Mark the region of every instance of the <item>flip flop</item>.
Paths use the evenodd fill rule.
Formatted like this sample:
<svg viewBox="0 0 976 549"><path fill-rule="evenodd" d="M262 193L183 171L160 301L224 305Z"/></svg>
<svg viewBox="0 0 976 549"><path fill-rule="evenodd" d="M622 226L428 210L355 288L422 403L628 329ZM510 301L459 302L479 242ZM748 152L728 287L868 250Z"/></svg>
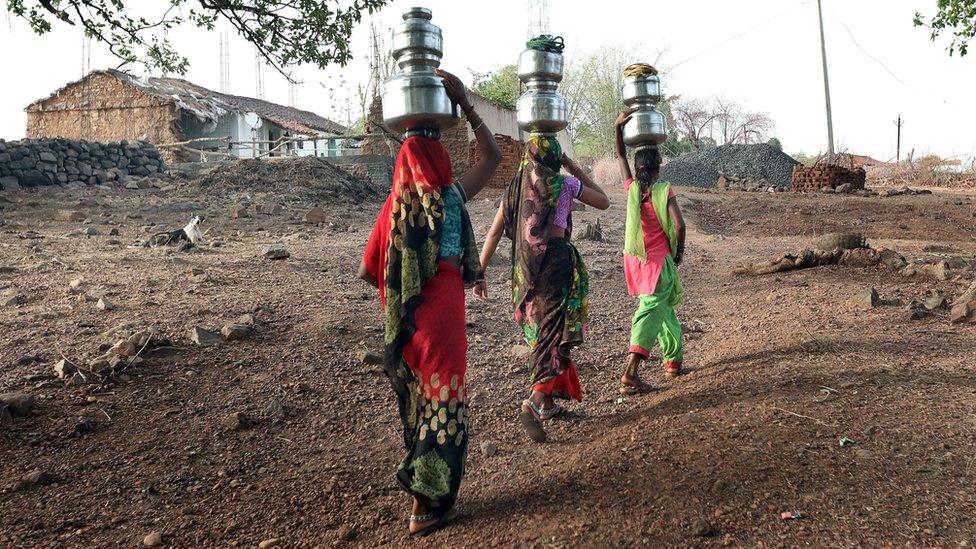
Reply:
<svg viewBox="0 0 976 549"><path fill-rule="evenodd" d="M519 420L529 436L535 443L544 443L547 439L546 433L541 423L541 419L543 411L529 400L524 400L521 409L519 416Z"/></svg>
<svg viewBox="0 0 976 549"><path fill-rule="evenodd" d="M541 409L541 413L539 415L539 420L544 422L555 418L565 413L566 409L561 406L555 403L551 408L547 409Z"/></svg>
<svg viewBox="0 0 976 549"><path fill-rule="evenodd" d="M459 509L455 507L436 518L435 522L424 528L415 532L409 533L413 537L425 537L463 518L463 512ZM431 513L426 515L409 517L411 522L426 522L435 516Z"/></svg>
<svg viewBox="0 0 976 549"><path fill-rule="evenodd" d="M648 394L653 392L657 389L642 381L637 385L631 385L622 383L619 389L619 394L626 396L634 396Z"/></svg>

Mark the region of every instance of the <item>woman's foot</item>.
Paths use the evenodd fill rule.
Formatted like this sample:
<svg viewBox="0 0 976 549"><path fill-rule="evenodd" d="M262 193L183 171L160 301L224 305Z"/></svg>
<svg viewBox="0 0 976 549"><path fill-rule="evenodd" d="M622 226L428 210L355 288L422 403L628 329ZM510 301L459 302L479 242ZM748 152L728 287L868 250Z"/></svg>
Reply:
<svg viewBox="0 0 976 549"><path fill-rule="evenodd" d="M683 373L682 364L681 362L666 362L663 366L664 371L666 377L677 377Z"/></svg>
<svg viewBox="0 0 976 549"><path fill-rule="evenodd" d="M543 443L547 441L547 436L541 422L544 415L544 411L541 406L531 399L527 399L522 402L519 416L519 420L529 437L536 443Z"/></svg>
<svg viewBox="0 0 976 549"><path fill-rule="evenodd" d="M656 390L656 388L646 383L638 376L625 374L621 379L621 385L619 391L621 395L630 396L641 395L650 393Z"/></svg>
<svg viewBox="0 0 976 549"><path fill-rule="evenodd" d="M409 521L409 531L411 536L422 537L429 535L443 528L459 519L462 515L459 509L455 507L443 513L427 512L415 498L413 508Z"/></svg>

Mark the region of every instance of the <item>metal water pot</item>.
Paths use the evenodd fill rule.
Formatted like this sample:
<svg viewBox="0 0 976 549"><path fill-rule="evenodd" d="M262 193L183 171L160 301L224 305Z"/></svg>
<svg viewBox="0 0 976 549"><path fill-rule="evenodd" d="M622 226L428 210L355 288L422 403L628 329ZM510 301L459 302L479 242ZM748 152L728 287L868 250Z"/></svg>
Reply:
<svg viewBox="0 0 976 549"><path fill-rule="evenodd" d="M638 108L631 119L623 128L623 138L626 145L634 147L657 145L664 143L667 139L667 126L665 116L655 108L662 98L660 87L660 81L657 75L647 75L625 77L621 92L622 98L625 105Z"/></svg>
<svg viewBox="0 0 976 549"><path fill-rule="evenodd" d="M518 76L527 88L517 102L517 123L523 131L553 136L568 126L568 107L566 99L558 91L558 85L563 78L564 60L561 54L528 49L520 55L518 67Z"/></svg>
<svg viewBox="0 0 976 549"><path fill-rule="evenodd" d="M397 28L393 38L393 52L399 71L385 83L382 101L385 125L394 131L402 133L414 128L445 128L455 125L459 119L456 107L448 97L441 78L433 72L439 67L443 53L443 41L441 29L431 23L432 12L427 8L415 7L407 10L403 15L404 22Z"/></svg>

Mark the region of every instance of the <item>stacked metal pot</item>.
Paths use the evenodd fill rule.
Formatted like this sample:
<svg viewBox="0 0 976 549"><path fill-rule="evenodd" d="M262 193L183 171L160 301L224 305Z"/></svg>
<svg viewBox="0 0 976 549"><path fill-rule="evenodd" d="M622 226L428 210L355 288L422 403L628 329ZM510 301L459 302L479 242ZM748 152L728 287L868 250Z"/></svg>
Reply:
<svg viewBox="0 0 976 549"><path fill-rule="evenodd" d="M412 7L403 14L403 21L395 32L393 39L393 55L400 70L385 85L382 99L385 125L394 131L401 133L416 129L441 129L455 125L458 120L457 108L449 98L443 85L443 80L433 72L439 67L443 53L443 41L441 29L432 23L432 12L426 8Z"/></svg>
<svg viewBox="0 0 976 549"><path fill-rule="evenodd" d="M667 140L667 128L665 116L655 108L662 98L659 78L656 71L647 65L646 69L637 74L625 76L621 92L622 98L625 105L630 108L637 108L630 120L623 128L623 138L626 145L638 148L660 145Z"/></svg>
<svg viewBox="0 0 976 549"><path fill-rule="evenodd" d="M520 128L526 132L545 135L554 135L568 127L568 115L567 100L558 92L558 86L563 77L564 62L563 54L527 48L520 56L518 66L518 76L528 89L522 94L517 103L517 121Z"/></svg>

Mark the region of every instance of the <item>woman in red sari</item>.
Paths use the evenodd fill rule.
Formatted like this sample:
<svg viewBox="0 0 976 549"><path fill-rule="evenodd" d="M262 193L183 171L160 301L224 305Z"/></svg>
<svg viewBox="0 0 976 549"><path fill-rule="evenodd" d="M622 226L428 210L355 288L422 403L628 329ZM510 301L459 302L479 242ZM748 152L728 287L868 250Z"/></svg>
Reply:
<svg viewBox="0 0 976 549"><path fill-rule="evenodd" d="M409 130L397 158L390 195L381 210L365 250L358 276L378 288L386 322L385 370L397 397L407 453L397 469L397 482L413 497L409 529L411 535L426 535L440 529L460 516L455 503L464 469L468 443L465 374L467 369L464 290L483 278L473 233L464 202L484 188L501 162L501 154L493 136L470 103L462 83L451 74L439 71L449 96L464 112L476 136L481 158L460 180L453 179L450 156L438 139L437 129Z"/></svg>

